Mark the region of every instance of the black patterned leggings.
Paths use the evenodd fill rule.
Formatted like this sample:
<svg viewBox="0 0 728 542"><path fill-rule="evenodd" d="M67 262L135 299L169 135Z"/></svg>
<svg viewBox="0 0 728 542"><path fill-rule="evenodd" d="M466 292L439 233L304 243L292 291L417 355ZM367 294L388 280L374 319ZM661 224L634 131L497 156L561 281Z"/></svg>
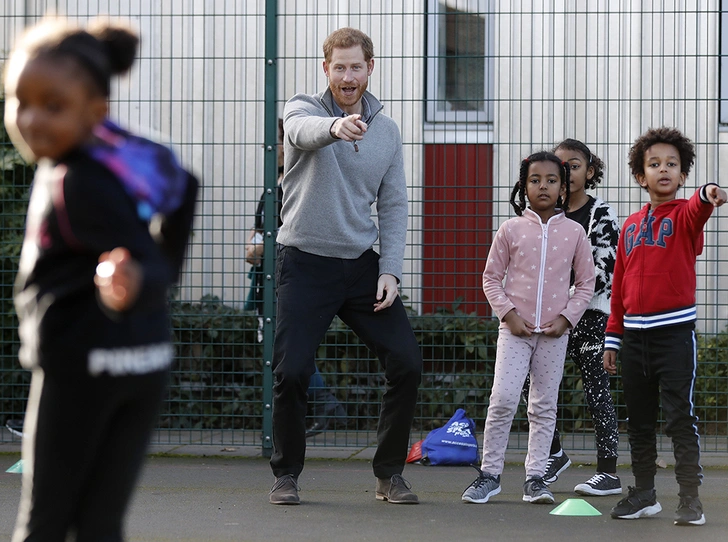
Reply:
<svg viewBox="0 0 728 542"><path fill-rule="evenodd" d="M600 311L587 310L569 336L567 356L573 360L582 374L582 382L588 408L592 416L595 432L595 442L597 450L597 471L614 473L616 469L619 436L615 410L609 384L609 376L603 366L604 332L608 316ZM560 447L558 430L556 430L551 452L556 452ZM530 382L527 377L523 390L523 396L527 397Z"/></svg>

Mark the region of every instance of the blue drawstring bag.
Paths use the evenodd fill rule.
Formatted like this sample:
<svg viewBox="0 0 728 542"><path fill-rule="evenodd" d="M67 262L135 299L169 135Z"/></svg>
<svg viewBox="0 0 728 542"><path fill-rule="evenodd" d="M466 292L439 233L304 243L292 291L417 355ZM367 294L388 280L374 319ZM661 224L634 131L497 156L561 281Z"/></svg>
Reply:
<svg viewBox="0 0 728 542"><path fill-rule="evenodd" d="M475 435L475 424L472 419L467 417L465 410L459 408L451 418L443 427L430 432L421 444L421 457L420 462L425 465L467 465L478 464L478 445Z"/></svg>

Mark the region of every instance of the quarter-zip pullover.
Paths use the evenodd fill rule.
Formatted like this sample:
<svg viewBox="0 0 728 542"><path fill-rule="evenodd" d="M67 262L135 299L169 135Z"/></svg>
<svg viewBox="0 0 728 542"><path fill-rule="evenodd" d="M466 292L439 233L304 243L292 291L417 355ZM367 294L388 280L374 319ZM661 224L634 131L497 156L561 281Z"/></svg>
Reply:
<svg viewBox="0 0 728 542"><path fill-rule="evenodd" d="M356 259L373 246L379 236L380 274L389 273L401 280L407 228L408 204L400 133L396 123L381 112L383 105L368 91L363 97L372 113L364 139L357 142L358 152L351 143L332 136L330 129L336 118L331 90L315 95L297 94L287 102L284 111L284 138L285 170L282 182L283 196L281 216L283 222L277 237L278 243L321 256L345 259ZM372 219L371 206L376 202L377 222Z"/></svg>

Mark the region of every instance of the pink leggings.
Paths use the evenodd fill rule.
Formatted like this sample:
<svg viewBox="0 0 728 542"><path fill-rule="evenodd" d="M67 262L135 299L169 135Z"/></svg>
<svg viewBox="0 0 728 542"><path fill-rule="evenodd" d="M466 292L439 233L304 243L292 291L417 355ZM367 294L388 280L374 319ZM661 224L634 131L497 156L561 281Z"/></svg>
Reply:
<svg viewBox="0 0 728 542"><path fill-rule="evenodd" d="M530 374L531 385L528 403L529 432L528 451L525 462L526 478L540 477L544 475L555 426L558 392L562 377L568 338L568 333L558 338L550 337L537 333L527 337L515 337L504 323L499 329L494 377L484 432L482 471L492 475L500 475L503 470L505 455L512 423L519 401L526 375Z"/></svg>

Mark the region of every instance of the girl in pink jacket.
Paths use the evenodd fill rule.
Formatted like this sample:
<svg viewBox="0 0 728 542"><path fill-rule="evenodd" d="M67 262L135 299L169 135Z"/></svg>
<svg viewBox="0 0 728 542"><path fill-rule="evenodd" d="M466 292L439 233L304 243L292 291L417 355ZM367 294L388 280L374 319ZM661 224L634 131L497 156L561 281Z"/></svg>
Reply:
<svg viewBox="0 0 728 542"><path fill-rule="evenodd" d="M522 161L518 181L513 189L510 202L518 216L503 223L494 238L483 275L483 290L500 322L494 377L485 426L482 462L478 477L462 494L463 502L484 503L501 491L500 481L510 429L526 376L530 374L531 386L528 405L529 432L528 451L525 462L526 478L522 500L533 503L554 503L554 498L543 479L555 424L558 391L562 376L569 330L575 326L588 306L594 292L595 274L591 248L583 227L565 216L562 210L569 205L569 165L550 152L537 152ZM569 290L573 271L573 292Z"/></svg>

